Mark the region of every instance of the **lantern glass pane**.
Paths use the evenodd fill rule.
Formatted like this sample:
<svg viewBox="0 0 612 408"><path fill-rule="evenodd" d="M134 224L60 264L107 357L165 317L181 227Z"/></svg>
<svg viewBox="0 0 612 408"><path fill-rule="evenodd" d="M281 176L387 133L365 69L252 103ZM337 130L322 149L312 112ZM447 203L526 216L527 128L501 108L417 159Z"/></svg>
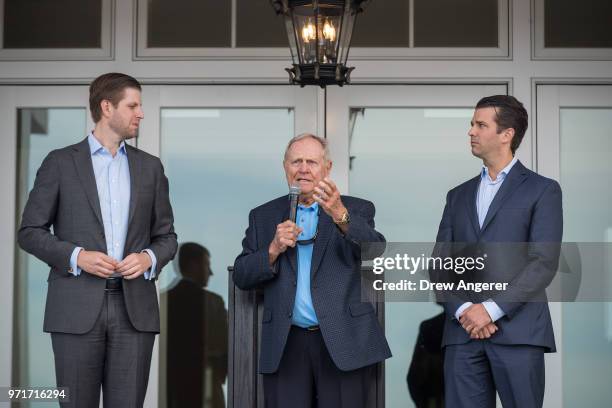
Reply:
<svg viewBox="0 0 612 408"><path fill-rule="evenodd" d="M349 48L351 44L351 40L356 14L349 9L344 12L342 19L339 44L338 55L337 63L346 65L346 63L348 56Z"/></svg>
<svg viewBox="0 0 612 408"><path fill-rule="evenodd" d="M316 47L317 39L317 31L316 27L317 23L313 9L311 5L301 6L293 8L293 23L298 45L298 53L301 64L310 64L317 61L317 51Z"/></svg>
<svg viewBox="0 0 612 408"><path fill-rule="evenodd" d="M284 21L288 38L292 61L295 65L301 63L300 59L301 57L298 46L296 34L291 14L284 15Z"/></svg>
<svg viewBox="0 0 612 408"><path fill-rule="evenodd" d="M319 63L327 63L336 64L338 55L337 52L338 39L339 40L340 15L324 15L322 14L318 16L317 32Z"/></svg>
<svg viewBox="0 0 612 408"><path fill-rule="evenodd" d="M299 63L304 64L311 64L317 62L321 64L336 64L342 49L340 42L343 19L343 14L345 7L344 1L320 1L316 10L311 4L294 5L290 8L293 15L294 34L297 40Z"/></svg>

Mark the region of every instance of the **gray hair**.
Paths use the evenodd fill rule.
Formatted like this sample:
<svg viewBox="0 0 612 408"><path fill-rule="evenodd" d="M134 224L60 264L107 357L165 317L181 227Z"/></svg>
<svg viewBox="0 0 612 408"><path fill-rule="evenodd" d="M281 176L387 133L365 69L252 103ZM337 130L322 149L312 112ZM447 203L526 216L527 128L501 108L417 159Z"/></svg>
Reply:
<svg viewBox="0 0 612 408"><path fill-rule="evenodd" d="M330 156L328 147L328 143L326 139L310 133L303 133L294 137L289 141L284 154L284 161L287 160L288 151L294 143L307 138L311 138L315 140L320 144L324 151L323 157L326 163L330 161Z"/></svg>

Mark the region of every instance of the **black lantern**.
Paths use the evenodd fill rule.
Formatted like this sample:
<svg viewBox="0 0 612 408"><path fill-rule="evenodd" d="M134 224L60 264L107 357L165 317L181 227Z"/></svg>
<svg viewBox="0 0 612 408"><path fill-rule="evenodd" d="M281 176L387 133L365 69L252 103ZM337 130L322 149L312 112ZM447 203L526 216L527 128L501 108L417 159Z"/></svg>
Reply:
<svg viewBox="0 0 612 408"><path fill-rule="evenodd" d="M270 0L278 15L284 15L289 42L294 67L286 69L292 83L302 85L319 85L323 87L330 84L342 85L349 82L351 71L355 68L346 66L352 33L357 13L362 11L368 0Z"/></svg>

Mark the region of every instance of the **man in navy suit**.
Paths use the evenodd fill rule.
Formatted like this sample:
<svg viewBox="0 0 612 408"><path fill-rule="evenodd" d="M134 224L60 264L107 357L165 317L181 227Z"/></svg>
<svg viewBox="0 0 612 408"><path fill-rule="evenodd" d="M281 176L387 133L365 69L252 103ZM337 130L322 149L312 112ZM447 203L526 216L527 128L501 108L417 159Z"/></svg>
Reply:
<svg viewBox="0 0 612 408"><path fill-rule="evenodd" d="M504 408L542 407L544 394L544 352L555 352L554 335L545 292L557 268L563 223L561 190L558 183L528 170L514 156L527 128L528 117L523 105L512 96L498 95L481 99L476 106L469 133L472 154L483 160L482 172L477 176L449 191L436 242L474 243L476 247L502 243L495 255L487 260L501 270L509 283L507 289L489 298L470 294L465 297L447 297L444 304L446 315L443 343L445 350L445 398L447 407L495 407L495 394L497 390Z"/></svg>
<svg viewBox="0 0 612 408"><path fill-rule="evenodd" d="M264 376L265 405L269 408L366 408L368 391L374 364L392 356L372 304L361 301L360 263L362 242L384 242L384 237L374 229L375 208L371 202L348 196L341 196L335 184L328 178L332 165L328 152L326 140L311 134L303 134L293 138L287 146L283 163L288 185L299 185L301 190L295 223L289 219L289 201L286 195L251 210L242 252L235 261L233 279L240 289L264 288L264 303L259 370Z"/></svg>

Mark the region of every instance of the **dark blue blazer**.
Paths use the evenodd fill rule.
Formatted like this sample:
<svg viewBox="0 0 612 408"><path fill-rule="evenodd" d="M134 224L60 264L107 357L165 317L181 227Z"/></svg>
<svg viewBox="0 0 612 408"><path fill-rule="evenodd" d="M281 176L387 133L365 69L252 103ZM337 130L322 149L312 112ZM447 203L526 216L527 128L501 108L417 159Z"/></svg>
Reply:
<svg viewBox="0 0 612 408"><path fill-rule="evenodd" d="M311 272L311 295L323 338L332 359L338 368L344 371L352 370L379 362L392 356L372 304L361 302L361 286L360 267L361 255L360 242L384 242L384 237L374 229L375 207L371 202L343 195L342 201L350 213L349 231L345 237L325 212L320 212L318 224L318 235L314 243ZM273 239L278 224L288 219L289 202L286 195L253 209L249 215L249 225L242 243L243 251L235 260L233 278L236 285L245 290L262 286L264 291L264 304L259 369L264 374L277 372L292 322L292 314L296 292L297 264L296 248L290 248L279 256L273 267L269 265L268 247Z"/></svg>
<svg viewBox="0 0 612 408"><path fill-rule="evenodd" d="M491 204L482 227L479 226L476 204L476 197L480 181L480 175L456 187L448 192L446 204L436 240L442 242L478 243L484 247L489 243L514 243L504 246L498 245L493 247L506 252L488 258L488 262L497 263L497 269L511 275L511 279L503 279L509 283L507 290L492 298L507 315L496 321L499 331L489 339L492 343L512 345L517 344L540 346L549 352L555 351L554 334L545 292L558 267L559 249L563 229L562 196L559 184L524 167L518 160L510 171ZM470 341L469 336L455 318L455 312L465 299L450 299L445 300L444 307L447 315L442 345L462 344ZM522 254L516 254L521 248L525 249ZM521 247L521 241L530 243ZM485 299L474 299L476 303Z"/></svg>

